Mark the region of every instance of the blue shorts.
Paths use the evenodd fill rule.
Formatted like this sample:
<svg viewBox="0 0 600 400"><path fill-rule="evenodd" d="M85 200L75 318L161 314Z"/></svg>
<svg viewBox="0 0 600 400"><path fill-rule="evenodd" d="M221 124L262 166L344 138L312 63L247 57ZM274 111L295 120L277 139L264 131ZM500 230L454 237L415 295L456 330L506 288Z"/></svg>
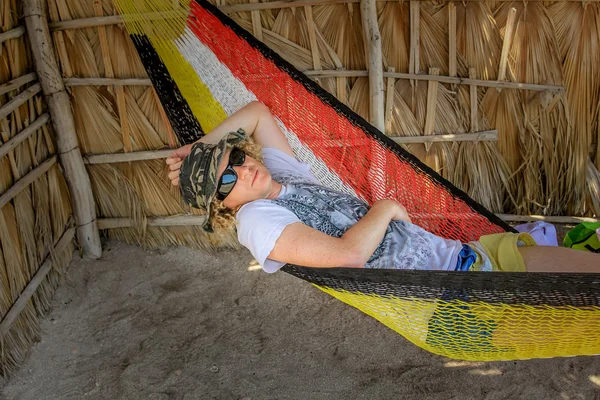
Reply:
<svg viewBox="0 0 600 400"><path fill-rule="evenodd" d="M469 271L477 259L477 255L473 249L469 245L463 244L463 247L458 256L457 264L455 270L456 271Z"/></svg>

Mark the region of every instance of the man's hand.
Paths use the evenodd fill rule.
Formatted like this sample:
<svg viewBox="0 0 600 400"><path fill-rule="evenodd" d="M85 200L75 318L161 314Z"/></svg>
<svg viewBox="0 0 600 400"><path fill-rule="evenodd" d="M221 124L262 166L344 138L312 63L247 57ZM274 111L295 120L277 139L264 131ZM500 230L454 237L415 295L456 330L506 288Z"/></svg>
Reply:
<svg viewBox="0 0 600 400"><path fill-rule="evenodd" d="M399 220L408 222L412 222L405 207L400 203L394 200L388 199L384 200L375 201L374 205L380 203L379 206L383 206L390 210L391 214L391 219L395 221L399 221Z"/></svg>
<svg viewBox="0 0 600 400"><path fill-rule="evenodd" d="M166 163L169 167L169 171L168 176L171 181L172 185L177 186L179 185L179 181L180 169L184 158L189 154L191 150L192 144L188 144L190 145L183 146L177 149L166 159Z"/></svg>

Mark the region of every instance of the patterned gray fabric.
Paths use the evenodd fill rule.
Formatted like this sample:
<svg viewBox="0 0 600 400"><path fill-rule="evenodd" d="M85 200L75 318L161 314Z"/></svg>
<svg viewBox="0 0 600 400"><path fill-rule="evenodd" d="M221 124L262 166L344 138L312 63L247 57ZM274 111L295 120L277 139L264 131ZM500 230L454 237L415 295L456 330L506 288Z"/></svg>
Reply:
<svg viewBox="0 0 600 400"><path fill-rule="evenodd" d="M302 182L307 179L291 175L277 175L277 181L284 184L292 184L294 188L292 192L272 201L276 204L291 210L305 224L324 233L336 237L340 237L366 214L369 208L367 204L356 197L315 184ZM393 221L389 225L382 241L364 268L429 269L433 248L431 240L434 235L415 225L401 221Z"/></svg>

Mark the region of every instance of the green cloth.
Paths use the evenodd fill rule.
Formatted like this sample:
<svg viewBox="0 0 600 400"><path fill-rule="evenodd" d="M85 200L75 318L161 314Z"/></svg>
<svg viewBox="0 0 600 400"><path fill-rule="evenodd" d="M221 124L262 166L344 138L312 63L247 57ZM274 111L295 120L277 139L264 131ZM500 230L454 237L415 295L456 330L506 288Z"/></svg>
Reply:
<svg viewBox="0 0 600 400"><path fill-rule="evenodd" d="M600 253L600 241L598 238L597 230L600 229L600 223L589 223L581 223L567 233L564 239L563 243L565 247L598 253Z"/></svg>

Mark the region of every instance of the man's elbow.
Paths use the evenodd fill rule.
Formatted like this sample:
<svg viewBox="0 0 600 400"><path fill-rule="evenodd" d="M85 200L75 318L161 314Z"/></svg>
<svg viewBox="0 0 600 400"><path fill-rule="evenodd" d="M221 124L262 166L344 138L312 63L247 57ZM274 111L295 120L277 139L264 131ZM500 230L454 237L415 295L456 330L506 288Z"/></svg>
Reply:
<svg viewBox="0 0 600 400"><path fill-rule="evenodd" d="M345 252L344 262L342 267L351 268L363 268L369 258L359 249L350 249Z"/></svg>
<svg viewBox="0 0 600 400"><path fill-rule="evenodd" d="M244 108L252 110L254 112L266 113L270 113L270 109L263 103L255 100L245 105Z"/></svg>

